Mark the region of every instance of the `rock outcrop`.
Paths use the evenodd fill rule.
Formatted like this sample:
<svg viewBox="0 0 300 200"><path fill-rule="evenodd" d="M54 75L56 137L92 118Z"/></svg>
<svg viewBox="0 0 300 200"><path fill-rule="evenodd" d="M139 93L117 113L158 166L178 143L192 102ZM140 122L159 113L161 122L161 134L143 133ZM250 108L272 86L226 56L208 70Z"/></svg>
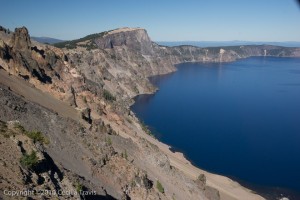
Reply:
<svg viewBox="0 0 300 200"><path fill-rule="evenodd" d="M111 49L118 46L125 46L129 49L133 50L142 54L143 55L151 55L155 52L153 52L152 42L147 33L145 29L139 28L121 28L109 32L102 37L101 38L97 38L96 37L95 42L98 48L103 49Z"/></svg>
<svg viewBox="0 0 300 200"><path fill-rule="evenodd" d="M13 34L9 45L1 41L0 53L2 66L6 71L8 71L13 74L22 76L26 79L29 79L29 77L36 77L40 81L44 83L51 83L52 81L51 75L54 77L55 73L48 63L44 62L41 62L41 59L45 59L46 55L45 55L43 50L39 50L36 46L32 47L30 37L27 28L23 27L21 28L17 28Z"/></svg>
<svg viewBox="0 0 300 200"><path fill-rule="evenodd" d="M30 37L28 31L26 27L21 27L23 28L16 28L11 40L11 44L13 48L18 50L21 51L26 51L30 50L31 46L31 42Z"/></svg>

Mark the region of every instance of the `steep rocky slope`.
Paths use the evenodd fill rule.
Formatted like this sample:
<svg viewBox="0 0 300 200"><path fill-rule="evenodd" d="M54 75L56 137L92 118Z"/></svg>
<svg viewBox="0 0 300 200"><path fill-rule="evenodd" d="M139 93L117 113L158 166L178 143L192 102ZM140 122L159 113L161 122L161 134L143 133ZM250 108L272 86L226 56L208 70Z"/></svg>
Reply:
<svg viewBox="0 0 300 200"><path fill-rule="evenodd" d="M118 107L119 103L109 91L113 90L105 85L106 79L100 74L97 80L90 80L81 71L86 66L77 65L78 60L75 59L76 53L80 52L69 51L65 52L53 47L31 42L26 28L19 28L14 33L5 36L1 43L1 66L2 70L0 75L1 89L1 120L6 121L18 120L21 126L28 130L41 131L49 140L49 144L45 147L45 151L56 163L82 179L83 187L97 192L98 196L104 198L112 196L118 199L168 199L176 196L181 199L187 195L193 198L218 198L218 192L203 183L200 189L194 181L185 177L182 173L171 167L168 157L161 152L157 147L138 135L144 133L136 118L122 114L127 107ZM151 92L154 88L146 81L142 80L140 87ZM16 179L1 187L2 192L7 189L13 189ZM164 188L164 194L155 187L158 178ZM30 188L33 189L47 187L49 186L37 183ZM135 141L127 137L120 137L125 133L134 137ZM28 184L23 183L17 189L24 187ZM178 183L179 190L174 187L174 183ZM18 159L13 164L20 166ZM43 96L40 90L48 93ZM106 53L100 50L94 53ZM86 62L90 62L89 58L84 58ZM111 80L114 76L109 73ZM89 55L82 51L81 54ZM110 63L114 58L109 58ZM3 149L5 153L9 149ZM133 132L134 128L139 130ZM173 175L168 178L169 173ZM79 54L82 60L83 55ZM122 100L119 94L118 99ZM185 191L190 191L188 195ZM2 193L2 198L6 196Z"/></svg>
<svg viewBox="0 0 300 200"><path fill-rule="evenodd" d="M7 122L0 121L0 136L1 140L0 145L1 156L0 163L0 176L1 178L0 187L3 193L0 194L1 199L23 199L22 196L26 196L35 199L39 199L43 196L47 198L58 197L61 199L80 199L80 192L78 188L84 183L85 185L89 185L84 179L73 173L55 164L51 158L44 149L45 141L48 141L45 136L40 136L39 132L27 131L22 127L18 121L11 121ZM70 191L70 195L54 194L55 191ZM39 136L39 140L34 136ZM94 191L88 191L92 193Z"/></svg>
<svg viewBox="0 0 300 200"><path fill-rule="evenodd" d="M193 61L218 62L230 61L250 56L300 56L300 50L296 48L289 48L269 46L251 46L212 48L201 48L189 46L171 47L162 47L152 42L144 29L138 28L124 28L92 35L73 41L58 44L59 48L31 41L28 31L25 27L17 28L12 34L1 26L0 33L0 98L0 118L4 134L1 140L1 150L5 154L12 149L19 149L18 145L14 145L11 141L16 139L24 141L24 134L13 127L7 128L6 124L16 120L18 125L30 131L39 131L49 139L49 144L43 146L43 151L38 150L37 144L30 142L26 145L45 156L41 160L45 159L51 161L53 168L57 169L61 177L52 180L53 184L47 185L43 182L27 182L17 183L17 178L0 170L0 175L7 180L11 180L1 185L2 198L8 197L2 194L5 189L18 189L30 186L31 189L52 187L56 190L69 190L76 189L76 183L80 182L81 187L88 191L97 191L97 198L138 199L220 199L237 199L241 196L245 199L262 199L254 194L227 178L207 173L194 167L180 154L169 151L168 147L147 134L149 130L143 125L139 121L129 109L135 95L146 93L151 93L156 90L146 77L169 73L176 70L174 64ZM34 174L38 177L44 175L38 171L27 170L17 161L22 154L20 151L14 161L4 157L5 162L13 163L16 173L20 170L29 173ZM17 133L5 137L10 130ZM64 185L64 176L70 184Z"/></svg>

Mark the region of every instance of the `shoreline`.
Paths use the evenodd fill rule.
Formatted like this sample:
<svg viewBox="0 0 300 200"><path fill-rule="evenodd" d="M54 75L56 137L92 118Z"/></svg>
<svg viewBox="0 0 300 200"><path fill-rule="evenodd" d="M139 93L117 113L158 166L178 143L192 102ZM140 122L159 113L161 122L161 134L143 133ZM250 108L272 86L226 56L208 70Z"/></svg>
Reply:
<svg viewBox="0 0 300 200"><path fill-rule="evenodd" d="M171 146L162 142L157 138L156 138L159 142L168 146L168 150L176 156L183 157L183 160L190 165L209 174L215 175L227 178L239 184L243 188L244 188L250 192L255 194L265 199L279 199L285 197L292 199L296 199L300 198L300 192L292 189L282 187L270 186L261 185L245 181L236 177L228 175L224 175L211 172L204 170L199 167L191 160L185 154L187 153L182 153L181 150ZM166 74L161 74L147 77L151 84L157 88L153 93L141 94L138 95L133 98L134 102L130 107L130 111L132 111L131 107L136 103L136 99L140 96L150 96L155 94L159 89L157 82L162 79L168 78L164 76L168 76L178 71L178 67L182 64L187 63L185 62L183 63L174 64L176 70ZM292 59L294 58L298 58L300 57L286 56L279 57L277 56L248 56L250 57L240 58L233 61L226 62L222 62L219 64L223 64L235 62L253 57L259 57L259 58L263 57L279 58L277 59L284 58ZM202 63L206 64L207 62L187 62L188 63ZM143 119L138 118L135 112L135 118L136 116L140 122ZM219 62L208 62L210 63L217 63Z"/></svg>
<svg viewBox="0 0 300 200"><path fill-rule="evenodd" d="M171 166L175 167L186 175L193 180L197 179L198 175L203 174L207 177L207 185L212 187L216 189L220 192L220 200L237 200L241 198L241 197L245 200L264 200L265 198L259 194L252 190L243 186L237 181L230 178L226 176L213 173L209 172L198 167L189 160L182 152L174 150L171 146L162 142L156 138L145 134L141 134L140 136L146 139L150 142L154 144L165 154L166 154L170 161ZM143 95L154 95L159 89L156 83L155 85L153 78L169 75L178 71L178 65L183 63L179 63L174 65L176 70L169 73L165 74L156 75L147 77L151 84L155 86L156 90L152 93L142 94L137 95L132 98L133 102L129 107L130 111L134 113L134 117L141 121L141 119L133 112L131 108L136 102L136 98ZM127 135L128 138L132 136ZM202 62L196 62L199 63L204 63Z"/></svg>
<svg viewBox="0 0 300 200"><path fill-rule="evenodd" d="M241 185L237 182L225 176L211 173L201 169L192 164L183 154L184 153L178 152L173 153L170 149L172 147L168 145L149 135L141 134L139 136L147 140L158 147L164 154L166 154L170 161L171 166L175 167L182 172L187 176L193 180L195 180L200 174L204 174L207 179L207 185L217 189L220 193L221 200L236 200L241 199L241 197L245 200L261 200L266 199L253 191ZM129 137L133 139L131 135L125 134L127 135L123 137Z"/></svg>

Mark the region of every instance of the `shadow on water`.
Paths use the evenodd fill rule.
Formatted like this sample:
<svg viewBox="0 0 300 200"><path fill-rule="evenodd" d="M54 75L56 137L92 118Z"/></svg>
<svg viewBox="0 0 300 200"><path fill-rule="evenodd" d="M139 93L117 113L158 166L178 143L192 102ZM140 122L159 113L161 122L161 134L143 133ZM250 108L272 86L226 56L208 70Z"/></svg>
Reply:
<svg viewBox="0 0 300 200"><path fill-rule="evenodd" d="M168 74L162 75L152 76L148 78L151 83L157 87L164 81L165 81L172 77L172 75L176 72Z"/></svg>
<svg viewBox="0 0 300 200"><path fill-rule="evenodd" d="M134 101L137 102L137 101L143 103L141 104L146 104L152 99L155 94L141 94L143 95L139 95L134 98Z"/></svg>

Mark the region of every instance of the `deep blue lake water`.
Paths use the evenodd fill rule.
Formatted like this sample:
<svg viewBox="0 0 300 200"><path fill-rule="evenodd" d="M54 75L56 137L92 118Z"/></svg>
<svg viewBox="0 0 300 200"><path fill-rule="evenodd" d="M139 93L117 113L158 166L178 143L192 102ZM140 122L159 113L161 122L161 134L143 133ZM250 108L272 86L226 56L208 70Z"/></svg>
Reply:
<svg viewBox="0 0 300 200"><path fill-rule="evenodd" d="M158 92L152 95L142 95L137 97L132 109L142 121L146 123L158 139L175 149L182 152L197 166L211 172L228 176L259 192L289 195L291 199L299 198L300 189L300 58L252 57L230 63L187 63L178 65L178 71L169 75L152 77L151 81L159 88Z"/></svg>

